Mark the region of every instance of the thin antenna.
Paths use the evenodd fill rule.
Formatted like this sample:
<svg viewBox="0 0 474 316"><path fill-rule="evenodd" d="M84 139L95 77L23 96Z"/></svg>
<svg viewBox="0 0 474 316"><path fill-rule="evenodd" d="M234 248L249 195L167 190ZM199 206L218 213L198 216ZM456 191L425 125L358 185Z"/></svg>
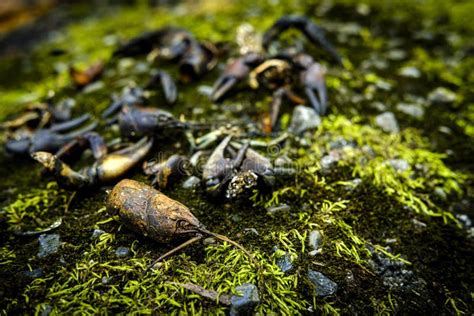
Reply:
<svg viewBox="0 0 474 316"><path fill-rule="evenodd" d="M178 246L172 249L161 256L157 259L151 264L148 267L145 271L144 273L146 273L155 265L167 257L190 245L198 241L203 238L202 234L197 236L190 239Z"/></svg>
<svg viewBox="0 0 474 316"><path fill-rule="evenodd" d="M255 259L253 255L241 245L225 236L215 233L209 231L205 229L200 229L201 232L208 234L217 238L221 240L229 243L233 245L243 251L252 261L255 265L256 266L258 267L258 264Z"/></svg>

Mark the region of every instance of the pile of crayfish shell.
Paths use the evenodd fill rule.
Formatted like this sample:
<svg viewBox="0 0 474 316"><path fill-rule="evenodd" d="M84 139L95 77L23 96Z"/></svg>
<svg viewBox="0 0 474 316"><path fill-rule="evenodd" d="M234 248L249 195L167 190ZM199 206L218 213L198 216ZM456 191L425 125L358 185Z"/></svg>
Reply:
<svg viewBox="0 0 474 316"><path fill-rule="evenodd" d="M327 111L328 99L325 82L326 68L300 47L283 47L277 43L281 33L291 28L300 31L310 43L321 47L335 64L342 65L342 59L327 39L323 29L305 16L283 16L260 36L247 28L241 28L238 33L238 53L229 52L228 46L198 40L187 30L176 27L166 27L140 35L117 48L111 58L147 56L147 60L157 60L178 66L179 80L183 82L197 81L215 68L223 55L231 55L209 94L211 102L218 103L248 89L262 89L272 95L270 109L262 122L253 125L252 130L226 123L202 136L195 137L194 132L200 124L177 119L172 113L156 107L146 106L148 90L161 89L164 103L171 105L177 102L179 93L174 78L163 69L157 69L143 86L128 86L118 93L112 95L112 101L97 119L88 114L72 117L73 99L55 102L53 94L49 95L44 103L28 107L11 120L0 125L6 132L5 151L14 156L30 156L45 167L46 173L52 174L61 188L77 191L117 183L108 196L107 207L111 213L118 215L129 228L160 242L167 242L183 235L193 235L185 246L208 234L240 246L225 237L208 231L184 205L167 197L159 191L178 182L186 176L199 178L208 198L216 200L241 198L253 190L271 190L277 179L295 173L294 168L278 165L255 148L263 145L251 139L251 135L278 135L280 110L286 104L302 106L313 114L310 118L324 115ZM145 160L156 153L158 139L167 131L182 133L189 142L190 157L176 154L163 159ZM71 78L77 89L82 89L100 77L109 64L98 62L84 71L70 67ZM127 173L142 162L145 174L153 178L151 185L123 179ZM115 126L120 131L121 141L107 141L95 129L104 126L111 129ZM78 170L72 166L87 149L91 150L94 162ZM286 137L274 136L273 144L286 141ZM205 159L201 173L196 163ZM302 126L296 126L291 132L298 133Z"/></svg>

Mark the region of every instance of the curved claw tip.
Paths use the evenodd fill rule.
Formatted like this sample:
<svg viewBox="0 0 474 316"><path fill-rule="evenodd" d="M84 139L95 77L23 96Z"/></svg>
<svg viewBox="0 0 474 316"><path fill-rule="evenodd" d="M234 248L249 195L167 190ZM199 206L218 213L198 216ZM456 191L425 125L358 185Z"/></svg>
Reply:
<svg viewBox="0 0 474 316"><path fill-rule="evenodd" d="M44 167L50 171L54 170L55 162L56 162L56 158L53 154L46 152L38 151L40 152L37 152L31 153L31 157L35 160L42 164Z"/></svg>

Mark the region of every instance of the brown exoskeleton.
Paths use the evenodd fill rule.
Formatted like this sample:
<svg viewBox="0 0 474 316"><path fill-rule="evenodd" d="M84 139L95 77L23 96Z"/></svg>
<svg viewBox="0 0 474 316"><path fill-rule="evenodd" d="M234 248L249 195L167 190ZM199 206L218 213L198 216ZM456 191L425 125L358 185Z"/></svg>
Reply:
<svg viewBox="0 0 474 316"><path fill-rule="evenodd" d="M143 164L144 174L154 176L153 180L152 185L156 186L161 189L163 189L171 185L172 185L184 176L190 174L190 162L186 157L181 155L175 154L166 159L162 161L148 161Z"/></svg>
<svg viewBox="0 0 474 316"><path fill-rule="evenodd" d="M161 243L167 243L185 236L193 236L189 240L164 254L157 259L151 266L167 257L199 240L205 235L210 235L233 245L244 251L253 260L252 255L239 244L222 235L208 231L205 227L191 212L189 208L179 202L172 199L150 186L133 180L125 179L116 184L107 198L107 210L113 215L118 215L125 226L134 231Z"/></svg>
<svg viewBox="0 0 474 316"><path fill-rule="evenodd" d="M101 137L94 133L90 133L85 136L93 152L96 161L91 165L85 167L77 171L73 170L69 165L61 160L61 156L69 154L62 149L55 155L47 152L39 151L31 154L32 158L40 163L50 172L55 176L56 180L61 187L71 190L78 190L118 179L131 169L139 162L146 157L152 147L153 141L145 138L130 146L114 152L109 153L105 144ZM68 146L67 150L71 150L75 144ZM77 145L81 145L82 141L77 141Z"/></svg>

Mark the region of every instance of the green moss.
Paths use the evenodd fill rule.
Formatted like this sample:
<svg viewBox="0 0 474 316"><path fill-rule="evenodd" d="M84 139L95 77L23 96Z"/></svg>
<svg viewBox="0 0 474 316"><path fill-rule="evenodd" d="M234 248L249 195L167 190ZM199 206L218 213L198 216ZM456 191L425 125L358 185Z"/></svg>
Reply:
<svg viewBox="0 0 474 316"><path fill-rule="evenodd" d="M257 284L262 302L256 309L261 313L304 314L311 310L322 314L354 313L377 314L442 312L459 314L472 312L473 272L468 257L473 251L464 231L455 225L456 204L472 195L472 173L445 152L448 148L465 160L472 156L472 104L468 103L472 95L472 58L452 59L453 51L465 44L471 24L463 22L471 4L424 1L379 2L367 1L371 10L369 17L353 13L366 10L360 2L336 1L327 7L307 1L265 1L257 3L246 1L224 3L211 1L150 9L144 2L134 7L119 7L110 12L99 9L93 17L74 21L62 30L60 35L38 46L31 54L32 71L13 60L0 60L0 73L13 74L11 82L0 87L0 120L27 103L44 99L49 90L55 90L58 98L74 96L78 104L74 113L90 112L97 115L110 103L110 94L133 82L143 86L153 68L164 67L176 76L174 65L151 64L143 58L110 61L102 79L103 87L93 92L78 92L72 88L66 67L71 64L84 67L98 60L107 60L118 44L144 31L170 24L187 28L199 38L215 41L234 40L236 27L243 22L251 23L257 30L263 30L284 13L303 13L317 16L317 22L329 29L329 35L344 56L345 70L331 66L326 57L303 40L305 47L329 67L327 83L333 115L326 117L316 133L301 140L293 139L279 153L295 159L301 168L297 176L279 180L272 193L255 192L250 201L237 201L223 205L209 202L200 188L195 192L175 187L164 192L189 206L193 212L210 230L225 234L247 247L256 258L258 268L239 250L227 244L197 245L165 261L150 273L144 273L149 264L160 255L178 244L160 245L132 233L105 212L105 191L83 192L74 197L42 179L39 186L39 169L27 160L14 161L2 156L2 196L4 225L9 231L44 228L59 217L64 218L59 233L63 242L59 255L44 259L36 258L37 242L33 239L21 239L10 234L4 236L0 253L4 286L15 291L2 291L2 313L42 311L101 314L124 312L151 314L226 314L229 308L201 297L175 284L191 282L220 293L232 293L237 285L247 282ZM217 70L197 83L179 85L180 99L174 107L163 106L159 93L153 91L147 104L163 107L187 119L205 122L222 119L233 121L242 117L241 107L249 118L259 121L270 101L265 91L242 93L217 106L195 91L199 85L213 85ZM371 102L382 101L388 110L412 94L424 97L437 86L445 86L457 93L457 100L448 108L431 105L428 119L413 123L407 118L399 119L401 133L387 134L371 125L375 112ZM388 290L369 265L375 253L398 262L429 282L426 291L414 294ZM308 269L321 271L340 285L335 297L318 298L307 276ZM446 39L445 47L433 49L414 40L414 30L437 32L446 29L459 32L460 40ZM356 143L337 150L342 159L328 170L321 170L321 158L332 150L331 143L342 139ZM323 235L321 251L317 256L309 256L307 237L315 228ZM422 81L406 81L396 75L398 67L415 66L423 73ZM388 61L386 54L398 44L408 54L405 61ZM286 252L290 255L294 268L285 274L275 263ZM348 22L358 23L353 34L339 37L334 34ZM445 14L452 19L450 25L429 25L434 18ZM23 272L38 267L44 271L44 276L31 280ZM301 38L298 32L290 31L281 38L288 43L297 43ZM266 208L284 204L291 206L289 211L269 214ZM408 170L396 170L390 162L394 158L408 162ZM114 251L120 246L130 247L130 257L118 258ZM166 154L174 150L174 138L164 138L162 145ZM291 107L284 105L282 127L286 128L290 120ZM67 49L67 55L56 57L48 55L52 48ZM444 136L437 132L442 124L452 129L452 136ZM384 70L367 63L380 60L390 65ZM96 239L91 238L93 228L107 232ZM145 181L144 177L132 172L129 176ZM19 186L15 193L5 190L14 185ZM259 234L246 233L246 228L254 228ZM422 222L424 228L415 227L413 220ZM115 132L106 132L107 139L117 136ZM359 185L350 180L356 177L363 179ZM435 195L441 189L447 198ZM140 71L139 63L145 66L145 72ZM178 151L186 153L184 144ZM192 112L198 105L201 111Z"/></svg>
<svg viewBox="0 0 474 316"><path fill-rule="evenodd" d="M431 216L442 217L444 221L455 220L452 214L436 206L432 201L435 188L441 187L446 194L460 195L462 193L461 186L466 177L448 168L443 162L446 155L432 152L427 141L414 129L406 129L398 134L386 134L374 128L359 124L360 120L356 117L350 120L341 116L328 116L314 138L318 141L312 147L313 153L310 157L322 157L321 149L331 142L341 138L353 141L359 146L355 149L351 148L344 149L342 160L338 162L339 166L352 168L352 175L371 182L404 205L412 209L416 212ZM394 159L401 159L407 162L408 166L406 170L397 170L390 162Z"/></svg>
<svg viewBox="0 0 474 316"><path fill-rule="evenodd" d="M68 202L67 194L57 186L56 182L49 182L44 189L33 188L31 191L25 194L19 194L16 200L9 204L5 209L5 217L10 229L18 231L35 228L46 228L47 224L54 222L58 218L51 218L54 216L61 216L67 210Z"/></svg>

